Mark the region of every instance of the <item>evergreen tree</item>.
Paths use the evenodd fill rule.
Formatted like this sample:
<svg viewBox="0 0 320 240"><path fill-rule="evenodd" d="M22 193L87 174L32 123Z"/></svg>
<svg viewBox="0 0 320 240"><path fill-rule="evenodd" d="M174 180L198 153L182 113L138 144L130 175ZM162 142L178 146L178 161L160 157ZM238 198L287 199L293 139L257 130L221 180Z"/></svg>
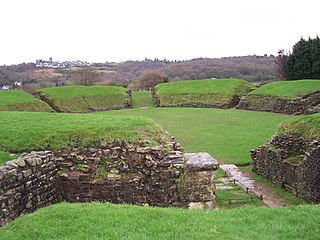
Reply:
<svg viewBox="0 0 320 240"><path fill-rule="evenodd" d="M320 79L320 41L318 35L314 40L309 37L308 41L302 38L301 38L299 42L294 45L292 53L289 56L287 63L287 68L289 79Z"/></svg>

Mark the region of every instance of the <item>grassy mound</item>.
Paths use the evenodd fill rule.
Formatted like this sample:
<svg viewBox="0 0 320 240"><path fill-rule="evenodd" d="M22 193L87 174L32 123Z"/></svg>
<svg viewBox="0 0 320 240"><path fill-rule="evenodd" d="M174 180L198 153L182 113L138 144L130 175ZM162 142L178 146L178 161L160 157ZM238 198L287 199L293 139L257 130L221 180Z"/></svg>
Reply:
<svg viewBox="0 0 320 240"><path fill-rule="evenodd" d="M127 108L130 104L131 100L127 94L126 89L122 87L106 86L66 86L64 87L59 87L40 89L39 92L40 97L50 105L54 109L59 112L85 112L105 110Z"/></svg>
<svg viewBox="0 0 320 240"><path fill-rule="evenodd" d="M91 114L83 114L43 113L2 112L0 113L0 125L2 130L0 136L0 150L10 152L18 152L36 150L54 150L62 148L81 147L87 147L99 142L107 142L115 140L113 139L131 141L147 141L151 144L159 144L159 142L166 140L167 136L161 128L150 119L144 117L124 116L107 116Z"/></svg>
<svg viewBox="0 0 320 240"><path fill-rule="evenodd" d="M239 100L236 96L239 95L246 94L251 90L255 89L254 85L249 83L244 80L234 79L216 79L214 80L199 80L175 82L165 83L157 85L155 89L157 97L159 102L159 106L168 106L205 107L221 107L226 108L233 107L237 104Z"/></svg>
<svg viewBox="0 0 320 240"><path fill-rule="evenodd" d="M265 85L260 88L253 91L248 94L245 98L241 100L237 108L241 109L261 111L268 111L289 114L308 114L318 112L320 102L319 98L320 94L320 80L301 80L297 81L291 81L273 82ZM302 100L298 97L302 97L305 99Z"/></svg>
<svg viewBox="0 0 320 240"><path fill-rule="evenodd" d="M274 82L264 85L261 87L249 93L249 95L264 95L279 96L289 98L291 99L303 96L304 95L320 90L320 80L299 80L297 81L288 81Z"/></svg>
<svg viewBox="0 0 320 240"><path fill-rule="evenodd" d="M295 117L282 122L279 126L277 132L277 134L297 134L305 138L309 139L320 139L320 113L316 114L312 114L314 115Z"/></svg>
<svg viewBox="0 0 320 240"><path fill-rule="evenodd" d="M13 90L9 91L0 91L0 111L52 111L52 110L49 105L41 101L30 94L26 92L17 90Z"/></svg>
<svg viewBox="0 0 320 240"><path fill-rule="evenodd" d="M192 211L184 209L155 208L123 205L114 205L106 203L80 203L76 204L62 203L40 209L33 213L22 216L6 225L0 229L0 238L8 240L13 239L134 239L252 239L318 239L320 232L319 228L320 220L320 205L304 205L285 208L272 209L265 207L251 207L228 210L210 211Z"/></svg>

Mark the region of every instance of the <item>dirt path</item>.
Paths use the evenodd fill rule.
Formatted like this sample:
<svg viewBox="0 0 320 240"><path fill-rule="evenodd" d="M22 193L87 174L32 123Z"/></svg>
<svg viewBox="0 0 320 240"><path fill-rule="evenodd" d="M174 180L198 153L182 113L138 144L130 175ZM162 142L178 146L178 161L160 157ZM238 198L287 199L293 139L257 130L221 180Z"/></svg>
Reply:
<svg viewBox="0 0 320 240"><path fill-rule="evenodd" d="M236 180L235 183L237 184L246 190L247 190L253 193L260 198L261 198L265 205L266 205L272 208L288 205L290 204L287 200L280 197L276 195L270 187L262 183L257 182L252 179L252 175L248 172L242 171L236 166L232 164L227 164L225 165L220 165L220 169L221 167L230 177L231 178Z"/></svg>

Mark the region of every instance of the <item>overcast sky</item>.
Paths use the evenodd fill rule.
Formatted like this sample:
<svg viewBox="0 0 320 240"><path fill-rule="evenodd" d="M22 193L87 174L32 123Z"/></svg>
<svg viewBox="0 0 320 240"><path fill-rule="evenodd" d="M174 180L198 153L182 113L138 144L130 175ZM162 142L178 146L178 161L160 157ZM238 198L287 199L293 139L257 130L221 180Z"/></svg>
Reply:
<svg viewBox="0 0 320 240"><path fill-rule="evenodd" d="M174 59L181 60L202 57L220 57L250 55L276 54L278 49L290 50L300 37L313 38L320 34L319 19L319 7L318 0L289 1L273 0L258 1L258 0L162 0L157 1L149 0L50 0L0 0L0 18L1 24L0 33L0 64L11 64L25 62L33 62L37 59L47 59L51 57L55 60L86 60L92 62L136 60L141 60L145 58Z"/></svg>

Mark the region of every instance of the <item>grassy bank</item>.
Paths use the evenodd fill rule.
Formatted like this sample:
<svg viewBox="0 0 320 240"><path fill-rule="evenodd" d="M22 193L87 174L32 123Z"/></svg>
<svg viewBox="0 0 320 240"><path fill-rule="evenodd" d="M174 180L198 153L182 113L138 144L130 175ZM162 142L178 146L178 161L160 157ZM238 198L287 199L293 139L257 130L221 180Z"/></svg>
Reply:
<svg viewBox="0 0 320 240"><path fill-rule="evenodd" d="M2 130L0 137L0 147L1 151L18 152L43 149L44 150L77 147L84 147L92 145L98 142L118 140L137 141L141 140L150 142L150 144L157 144L161 141L164 141L167 137L162 128L155 124L153 120L144 117L128 116L113 116L86 114L40 113L0 112L0 126Z"/></svg>
<svg viewBox="0 0 320 240"><path fill-rule="evenodd" d="M278 134L296 134L306 138L309 138L320 139L320 113L311 115L295 117L287 120L281 123L278 128L277 133Z"/></svg>
<svg viewBox="0 0 320 240"><path fill-rule="evenodd" d="M273 209L265 207L250 207L230 210L210 211L193 211L182 209L168 209L120 205L114 205L106 203L84 203L78 204L62 203L38 210L34 213L23 216L0 229L0 238L8 240L13 239L134 239L204 239L303 239L317 239L320 233L319 227L320 221L320 207L316 205L307 205Z"/></svg>
<svg viewBox="0 0 320 240"><path fill-rule="evenodd" d="M63 87L59 87L40 89L39 93L45 101L49 103L56 111L63 112L87 112L99 110L125 108L128 97L126 93L126 89L122 87L106 86L67 86Z"/></svg>
<svg viewBox="0 0 320 240"><path fill-rule="evenodd" d="M251 95L265 95L278 96L290 98L294 98L302 96L315 91L320 90L320 80L299 80L295 81L287 81L275 82L269 83L249 93Z"/></svg>
<svg viewBox="0 0 320 240"><path fill-rule="evenodd" d="M160 101L160 106L218 106L226 106L232 104L233 99L234 95L238 95L245 94L256 88L251 84L243 80L235 79L219 79L211 80L207 80L199 80L185 81L165 83L157 85L155 89L158 97Z"/></svg>
<svg viewBox="0 0 320 240"><path fill-rule="evenodd" d="M26 92L17 90L12 90L8 91L0 91L0 111L52 111L51 107L50 106L36 98L30 94Z"/></svg>

